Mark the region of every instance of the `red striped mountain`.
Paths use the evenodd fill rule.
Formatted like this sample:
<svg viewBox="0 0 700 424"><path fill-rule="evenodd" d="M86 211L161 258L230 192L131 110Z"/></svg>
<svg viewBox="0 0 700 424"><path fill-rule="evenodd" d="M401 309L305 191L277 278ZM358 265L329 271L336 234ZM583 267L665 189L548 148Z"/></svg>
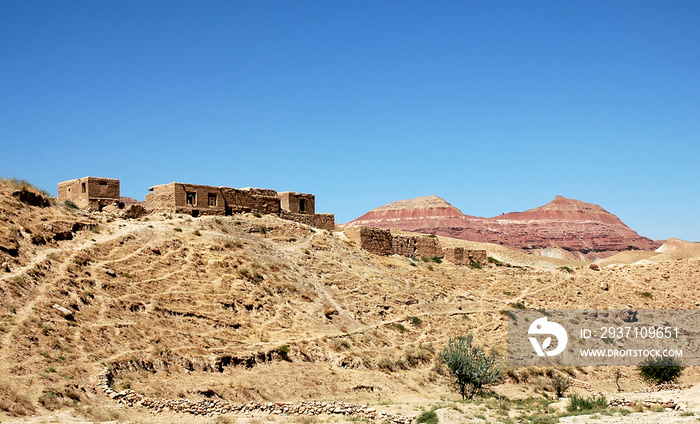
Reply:
<svg viewBox="0 0 700 424"><path fill-rule="evenodd" d="M374 209L345 225L367 225L382 228L427 233L475 241L503 244L529 250L542 250L550 248L558 248L574 253L574 257L589 259L605 257L621 251L632 250L654 250L661 244L639 235L616 216L598 205L559 196L546 205L522 212L514 212L490 218L484 218L465 215L457 208L437 196L428 196L395 202Z"/></svg>

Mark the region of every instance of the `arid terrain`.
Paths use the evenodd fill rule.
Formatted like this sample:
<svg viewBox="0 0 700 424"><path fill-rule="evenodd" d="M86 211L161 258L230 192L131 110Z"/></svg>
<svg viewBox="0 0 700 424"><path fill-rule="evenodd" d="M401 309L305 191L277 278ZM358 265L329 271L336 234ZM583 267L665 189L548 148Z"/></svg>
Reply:
<svg viewBox="0 0 700 424"><path fill-rule="evenodd" d="M344 225L367 225L386 229L413 231L475 241L506 245L544 256L590 261L604 258L623 251L634 250L652 251L662 244L639 235L616 216L598 205L558 196L548 204L522 212L512 212L489 218L466 215L443 199L436 196L428 196L393 202L374 209Z"/></svg>
<svg viewBox="0 0 700 424"><path fill-rule="evenodd" d="M517 303L529 308L698 308L700 300L700 244L671 239L657 250L620 252L595 263L538 256L513 247L439 236L442 245L486 250L493 263L484 267L457 266L448 262L369 254L349 240L342 231L319 230L269 215L247 214L197 218L163 213L130 220L106 213L87 213L51 203L33 207L17 193L22 185L4 180L0 186L0 421L4 422L296 422L301 423L358 421L358 417L339 413L297 416L254 411L200 416L119 403L98 387L98 375L109 369L112 390L128 390L155 399L268 404L341 401L411 418L434 409L440 423L485 422L548 422L566 403L555 400L549 384L557 375L574 383L568 394L622 396L628 399L673 399L686 405L686 412L632 407L598 417L580 416L561 418L561 422L692 422L700 412L700 370L688 366L680 380L683 388L651 393L633 393L647 386L632 367L505 368L502 380L492 387L495 396L465 402L452 390L439 354L449 338L471 333L478 344L505 353L508 308ZM621 374L619 395L614 373L619 369Z"/></svg>

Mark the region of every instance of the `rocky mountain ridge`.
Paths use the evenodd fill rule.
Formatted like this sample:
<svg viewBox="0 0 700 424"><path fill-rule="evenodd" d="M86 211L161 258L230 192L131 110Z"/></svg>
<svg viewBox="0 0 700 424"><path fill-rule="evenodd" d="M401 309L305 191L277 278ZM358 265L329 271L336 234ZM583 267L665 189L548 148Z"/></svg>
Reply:
<svg viewBox="0 0 700 424"><path fill-rule="evenodd" d="M514 212L489 218L466 215L445 200L436 196L429 196L395 202L374 209L345 225L365 225L394 230L412 231L452 237L466 240L502 244L546 254L551 254L587 260L603 258L622 251L633 250L654 250L662 244L638 234L613 214L598 205L558 196L548 204L522 212Z"/></svg>

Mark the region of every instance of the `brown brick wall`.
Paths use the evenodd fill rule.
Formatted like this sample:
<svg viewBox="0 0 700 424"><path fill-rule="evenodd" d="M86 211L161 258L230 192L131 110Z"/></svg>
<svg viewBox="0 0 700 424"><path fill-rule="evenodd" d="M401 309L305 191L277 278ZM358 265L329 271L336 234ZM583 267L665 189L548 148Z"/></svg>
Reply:
<svg viewBox="0 0 700 424"><path fill-rule="evenodd" d="M396 254L408 257L416 257L443 258L443 252L439 240L436 238L424 236L392 235L392 243L393 253Z"/></svg>
<svg viewBox="0 0 700 424"><path fill-rule="evenodd" d="M440 241L437 237L419 236L416 245L416 256L424 257L437 258L443 258L443 253Z"/></svg>
<svg viewBox="0 0 700 424"><path fill-rule="evenodd" d="M104 207L110 205L116 205L118 208L120 197L120 181L117 179L94 177L85 177L83 178L65 181L58 184L58 198L59 202L64 202L68 200L76 204L79 208L89 210L100 210Z"/></svg>
<svg viewBox="0 0 700 424"><path fill-rule="evenodd" d="M280 214L280 204L276 190L251 188L239 189L227 187L222 187L221 189L226 201L227 209L227 213L256 212L268 214Z"/></svg>
<svg viewBox="0 0 700 424"><path fill-rule="evenodd" d="M315 197L313 194L290 192L280 192L278 195L281 208L292 213L307 214L313 215L315 212ZM304 211L300 210L301 201L303 201L304 207Z"/></svg>
<svg viewBox="0 0 700 424"><path fill-rule="evenodd" d="M367 251L374 254L387 256L393 254L391 231L372 227L360 226L358 227L349 227L344 230L345 234L362 248Z"/></svg>
<svg viewBox="0 0 700 424"><path fill-rule="evenodd" d="M460 247L451 247L443 249L445 259L457 265L469 265L472 261L482 266L488 265L488 259L486 250L471 250Z"/></svg>
<svg viewBox="0 0 700 424"><path fill-rule="evenodd" d="M315 214L311 215L307 214L301 214L288 212L283 210L280 214L281 218L297 222L321 229L330 230L335 230L335 225L334 214Z"/></svg>

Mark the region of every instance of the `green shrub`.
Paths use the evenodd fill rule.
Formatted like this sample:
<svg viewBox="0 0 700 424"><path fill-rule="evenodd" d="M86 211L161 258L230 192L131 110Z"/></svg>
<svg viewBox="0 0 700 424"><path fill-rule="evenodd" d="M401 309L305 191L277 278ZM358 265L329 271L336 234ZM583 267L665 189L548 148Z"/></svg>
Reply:
<svg viewBox="0 0 700 424"><path fill-rule="evenodd" d="M408 331L405 326L400 323L394 323L392 324L392 328L393 328L401 333L404 333Z"/></svg>
<svg viewBox="0 0 700 424"><path fill-rule="evenodd" d="M415 316L408 316L407 319L409 321L414 325L416 326L420 326L422 323L422 321L419 317Z"/></svg>
<svg viewBox="0 0 700 424"><path fill-rule="evenodd" d="M73 202L69 200L65 200L67 201L64 201L64 206L69 209L78 209L78 206Z"/></svg>
<svg viewBox="0 0 700 424"><path fill-rule="evenodd" d="M567 411L574 412L593 411L597 409L607 409L607 402L606 397L602 395L597 397L584 397L576 395L572 395L567 406Z"/></svg>
<svg viewBox="0 0 700 424"><path fill-rule="evenodd" d="M495 264L496 266L500 266L504 264L500 261L490 256L487 258L489 263Z"/></svg>
<svg viewBox="0 0 700 424"><path fill-rule="evenodd" d="M257 218L261 218L263 216L258 212L254 212L254 216Z"/></svg>
<svg viewBox="0 0 700 424"><path fill-rule="evenodd" d="M509 306L514 309L518 309L525 310L526 308L524 304L520 302L515 302L517 303L511 303Z"/></svg>
<svg viewBox="0 0 700 424"><path fill-rule="evenodd" d="M501 375L500 358L493 350L487 355L483 347L472 345L473 336L469 333L466 337L450 338L447 345L440 354L454 380L453 382L456 389L464 399L471 398L483 387L499 380Z"/></svg>
<svg viewBox="0 0 700 424"><path fill-rule="evenodd" d="M562 266L558 268L560 271L569 273L573 273L573 271L570 267L564 266Z"/></svg>
<svg viewBox="0 0 700 424"><path fill-rule="evenodd" d="M651 292L645 291L643 292L636 292L638 293L635 293L641 297L649 299L653 299L653 295Z"/></svg>
<svg viewBox="0 0 700 424"><path fill-rule="evenodd" d="M637 368L641 378L649 382L658 384L675 381L679 378L685 368L679 359L672 357L647 357Z"/></svg>
<svg viewBox="0 0 700 424"><path fill-rule="evenodd" d="M196 236L201 236L201 232L198 230L196 230L192 233Z"/></svg>
<svg viewBox="0 0 700 424"><path fill-rule="evenodd" d="M416 418L416 423L420 424L424 423L425 424L438 424L439 420L437 415L434 410L430 410L432 411L425 411L420 415Z"/></svg>
<svg viewBox="0 0 700 424"><path fill-rule="evenodd" d="M551 386L557 397L558 398L564 397L565 392L570 388L571 384L570 380L564 377L560 376L556 376L552 379Z"/></svg>
<svg viewBox="0 0 700 424"><path fill-rule="evenodd" d="M177 227L173 229L175 232L182 232L182 229L178 227Z"/></svg>
<svg viewBox="0 0 700 424"><path fill-rule="evenodd" d="M482 266L478 263L472 260L471 259L469 266L470 268L475 269L482 269Z"/></svg>

